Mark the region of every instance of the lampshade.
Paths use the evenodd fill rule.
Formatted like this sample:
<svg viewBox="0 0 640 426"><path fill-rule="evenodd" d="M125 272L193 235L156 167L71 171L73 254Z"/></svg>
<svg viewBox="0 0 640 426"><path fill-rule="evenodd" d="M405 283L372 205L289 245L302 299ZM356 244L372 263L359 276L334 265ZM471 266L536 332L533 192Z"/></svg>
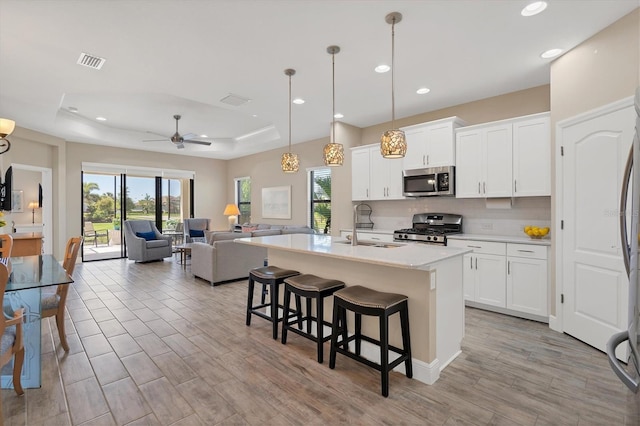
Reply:
<svg viewBox="0 0 640 426"><path fill-rule="evenodd" d="M296 173L299 169L299 160L297 154L291 153L292 152L282 153L281 166L283 172L288 173Z"/></svg>
<svg viewBox="0 0 640 426"><path fill-rule="evenodd" d="M392 26L392 39L391 43L392 47L391 74L392 122L392 129L387 131L382 135L380 147L381 153L384 158L402 158L406 155L407 146L404 132L395 128L395 104L394 81L394 77L395 67L394 63L395 57L395 24L402 20L402 14L396 12L392 12L385 17L385 21Z"/></svg>
<svg viewBox="0 0 640 426"><path fill-rule="evenodd" d="M228 216L231 215L239 215L241 214L238 207L234 204L227 204L226 206L223 214Z"/></svg>
<svg viewBox="0 0 640 426"><path fill-rule="evenodd" d="M3 138L9 135L14 131L15 127L15 121L8 119L0 118L0 138Z"/></svg>
<svg viewBox="0 0 640 426"><path fill-rule="evenodd" d="M401 158L405 156L407 150L407 146L404 131L397 129L391 129L393 130L388 130L382 135L380 148L382 156L386 158Z"/></svg>
<svg viewBox="0 0 640 426"><path fill-rule="evenodd" d="M39 204L38 201L31 201L28 205L28 209L34 209L39 208Z"/></svg>
<svg viewBox="0 0 640 426"><path fill-rule="evenodd" d="M343 145L336 142L335 137L335 54L340 52L339 46L332 45L327 48L327 52L332 55L332 115L331 138L330 142L323 148L323 154L324 164L331 167L342 166L344 158L344 150Z"/></svg>

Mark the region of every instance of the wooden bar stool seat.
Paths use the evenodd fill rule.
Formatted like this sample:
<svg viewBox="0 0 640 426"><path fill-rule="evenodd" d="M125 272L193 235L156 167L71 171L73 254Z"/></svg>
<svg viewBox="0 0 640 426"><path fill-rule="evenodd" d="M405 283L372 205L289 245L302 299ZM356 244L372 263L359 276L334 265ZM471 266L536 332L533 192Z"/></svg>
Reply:
<svg viewBox="0 0 640 426"><path fill-rule="evenodd" d="M381 372L382 395L387 397L389 385L389 372L404 361L407 378L412 378L412 363L410 341L408 307L408 298L404 295L392 293L381 292L361 286L351 286L334 292L334 301L330 358L330 368L335 369L336 353L340 353L365 364ZM403 348L398 348L389 344L388 332L389 328L388 319L393 313L400 313L400 318ZM375 316L379 317L380 339L378 340L361 334L361 315ZM378 345L380 349L380 363L378 364L361 356L361 344L362 340ZM355 312L355 333L348 338L347 327L347 310ZM389 363L389 350L400 356L393 361ZM348 343L355 340L355 353L349 351Z"/></svg>
<svg viewBox="0 0 640 426"><path fill-rule="evenodd" d="M285 279L284 308L284 318L288 318L291 293L296 296L296 307L300 306L300 297L306 298L306 314L298 316L297 319L283 321L281 342L286 345L287 335L287 331L290 330L317 343L317 359L319 363L323 363L323 343L331 339L331 335L324 337L324 325L331 327L331 323L324 320L324 299L345 286L344 282L338 280L322 278L311 274L302 274ZM316 300L315 317L312 312L312 299ZM314 321L316 325L315 335L313 334L312 325ZM306 331L302 329L302 322L306 320ZM298 324L298 329L292 327L294 324Z"/></svg>
<svg viewBox="0 0 640 426"><path fill-rule="evenodd" d="M283 320L279 316L279 308L284 308L279 303L279 286L283 284L285 279L299 274L298 271L280 268L275 266L263 266L265 267L255 268L250 271L248 285L248 292L246 318L246 325L250 326L252 314L263 318L272 322L272 329L273 339L277 339L278 333L278 322ZM257 282L270 287L270 299L268 303L265 303L263 290L260 304L253 305L253 297L255 282ZM266 307L270 307L270 311L268 315L260 310ZM291 316L297 316L300 309L298 305L296 311L290 313Z"/></svg>

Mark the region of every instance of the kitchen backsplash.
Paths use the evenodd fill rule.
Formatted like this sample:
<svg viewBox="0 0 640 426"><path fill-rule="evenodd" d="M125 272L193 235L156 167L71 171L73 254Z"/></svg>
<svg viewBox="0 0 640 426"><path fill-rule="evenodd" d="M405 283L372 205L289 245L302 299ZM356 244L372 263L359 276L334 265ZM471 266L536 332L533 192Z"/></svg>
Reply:
<svg viewBox="0 0 640 426"><path fill-rule="evenodd" d="M551 225L551 197L528 197L512 199L511 208L503 208L509 205L509 200L501 200L497 203L491 201L487 203L485 199L460 199L445 197L427 197L423 198L389 201L365 201L372 209L371 219L374 223L374 229L392 230L411 227L413 214L426 212L459 214L463 216L463 232L475 234L494 234L518 236L522 235L524 226L531 225L543 227Z"/></svg>

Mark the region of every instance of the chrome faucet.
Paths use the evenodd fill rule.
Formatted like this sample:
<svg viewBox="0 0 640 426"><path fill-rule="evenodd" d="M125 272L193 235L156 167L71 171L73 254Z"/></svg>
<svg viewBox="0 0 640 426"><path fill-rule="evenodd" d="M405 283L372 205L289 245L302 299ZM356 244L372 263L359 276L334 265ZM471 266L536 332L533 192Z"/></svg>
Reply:
<svg viewBox="0 0 640 426"><path fill-rule="evenodd" d="M353 225L351 243L352 246L356 246L358 245L357 236L357 232L356 228L357 222L357 209L358 205L355 205L353 209L354 209L353 220Z"/></svg>

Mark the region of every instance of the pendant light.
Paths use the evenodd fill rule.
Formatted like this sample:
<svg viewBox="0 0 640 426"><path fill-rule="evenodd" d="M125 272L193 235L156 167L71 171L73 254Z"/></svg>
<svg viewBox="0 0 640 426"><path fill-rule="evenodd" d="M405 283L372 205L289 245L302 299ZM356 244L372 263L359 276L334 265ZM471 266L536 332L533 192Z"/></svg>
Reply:
<svg viewBox="0 0 640 426"><path fill-rule="evenodd" d="M291 106L292 102L291 93L291 77L297 72L293 69L287 69L283 72L289 77L289 141L289 151L282 154L281 163L281 167L283 172L288 173L293 173L298 172L299 168L299 160L297 154L291 153Z"/></svg>
<svg viewBox="0 0 640 426"><path fill-rule="evenodd" d="M391 90L392 98L392 118L391 129L386 131L382 136L380 148L382 156L386 158L401 158L405 156L407 147L404 131L395 128L395 107L394 84L394 76L395 66L394 61L395 51L394 47L395 31L395 24L400 22L402 19L402 15L397 12L392 12L385 17L385 21L392 26L392 50L391 73L392 86Z"/></svg>
<svg viewBox="0 0 640 426"><path fill-rule="evenodd" d="M344 149L342 144L335 142L336 138L335 137L335 54L340 52L340 46L329 46L326 51L332 55L332 119L331 138L330 143L324 146L323 156L325 165L330 167L343 165L344 155Z"/></svg>

